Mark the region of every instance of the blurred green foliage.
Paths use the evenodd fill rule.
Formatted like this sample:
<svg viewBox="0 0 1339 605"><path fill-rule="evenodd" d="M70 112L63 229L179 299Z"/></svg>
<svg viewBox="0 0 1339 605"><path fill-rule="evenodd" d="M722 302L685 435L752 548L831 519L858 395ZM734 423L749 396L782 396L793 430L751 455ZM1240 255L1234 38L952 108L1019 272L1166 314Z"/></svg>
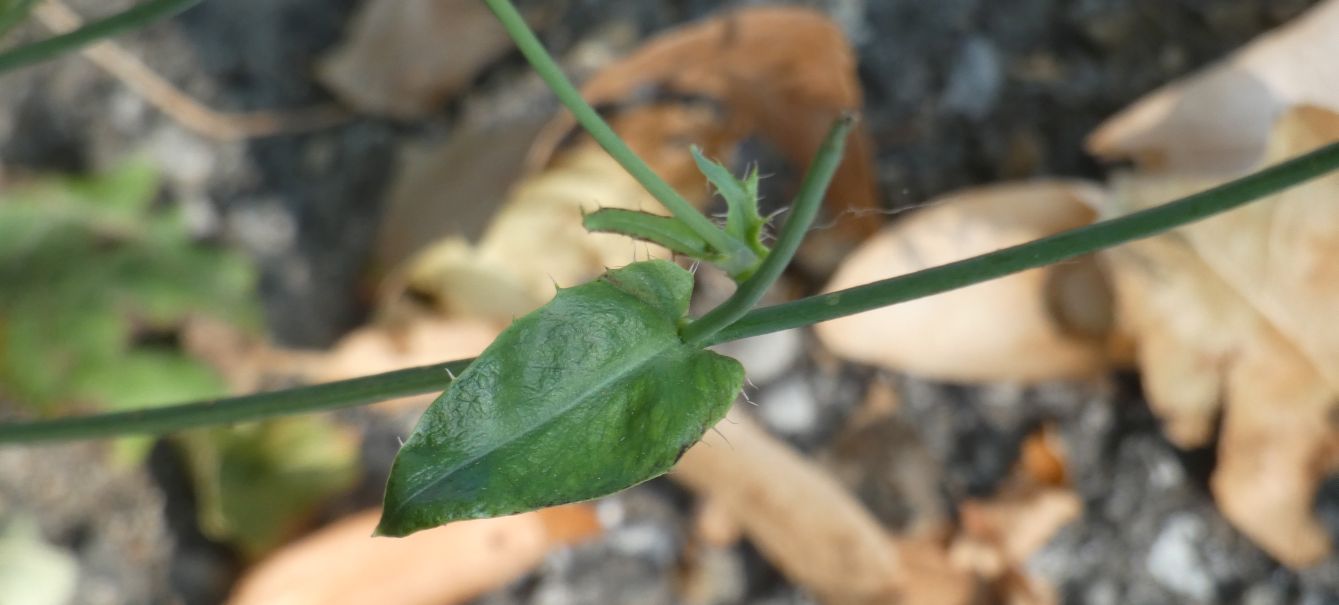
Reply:
<svg viewBox="0 0 1339 605"><path fill-rule="evenodd" d="M215 370L181 350L176 341L180 328L193 317L209 317L246 330L259 330L259 305L253 292L257 274L246 257L219 246L206 245L192 236L178 206L159 202L159 182L151 164L132 162L99 176L51 178L0 191L0 401L18 404L32 414L49 416L80 410L122 410L223 396L228 386ZM194 431L176 437L192 470L201 527L210 537L231 543L247 556L257 556L291 536L317 506L351 486L358 476L358 435L322 417L306 417ZM112 453L120 462L137 462L152 442L149 438L120 439Z"/></svg>
<svg viewBox="0 0 1339 605"><path fill-rule="evenodd" d="M37 0L0 0L0 35L2 35L7 31L25 19L32 8L36 4Z"/></svg>
<svg viewBox="0 0 1339 605"><path fill-rule="evenodd" d="M258 312L253 297L254 271L243 257L220 248L200 245L189 233L178 209L154 207L159 183L151 167L143 163L132 163L97 177L49 179L0 194L0 392L44 415L71 404L102 409L127 409L224 394L226 387L210 368L182 354L172 343L177 329L192 315L203 314L240 326L257 326Z"/></svg>
<svg viewBox="0 0 1339 605"><path fill-rule="evenodd" d="M310 512L326 502L330 496L352 487L357 477L360 438L354 430L343 430L320 418L307 416L286 418L234 428L216 428L194 431L183 435L188 460L196 486L201 527L207 535L228 539L248 558L256 558L297 533Z"/></svg>

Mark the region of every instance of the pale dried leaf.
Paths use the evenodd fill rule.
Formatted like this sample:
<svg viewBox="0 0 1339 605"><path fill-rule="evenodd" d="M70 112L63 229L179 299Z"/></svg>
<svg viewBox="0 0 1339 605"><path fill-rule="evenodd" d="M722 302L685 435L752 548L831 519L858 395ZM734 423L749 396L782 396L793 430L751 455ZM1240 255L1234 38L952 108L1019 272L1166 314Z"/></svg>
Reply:
<svg viewBox="0 0 1339 605"><path fill-rule="evenodd" d="M1133 157L1146 169L1185 173L1239 173L1259 163L1265 152L1275 120L1291 108L1301 105L1313 105L1339 112L1339 63L1332 58L1339 55L1339 0L1329 0L1318 5L1303 16L1261 37L1223 62L1186 80L1175 82L1151 94L1104 123L1087 141L1091 153L1110 158Z"/></svg>
<svg viewBox="0 0 1339 605"><path fill-rule="evenodd" d="M305 380L314 383L342 380L452 360L477 357L496 337L500 330L500 326L482 321L461 318L445 319L425 317L400 324L392 323L362 327L345 336L329 352L305 356L300 372ZM376 404L373 409L392 410L421 407L431 402L439 394L432 394L389 400Z"/></svg>
<svg viewBox="0 0 1339 605"><path fill-rule="evenodd" d="M690 448L669 476L712 503L727 510L759 550L791 580L826 598L850 600L892 596L905 579L896 549L874 517L826 472L743 417L724 420L698 444Z"/></svg>
<svg viewBox="0 0 1339 605"><path fill-rule="evenodd" d="M1149 404L1159 416L1170 439L1185 448L1201 447L1212 437L1220 412L1223 417L1219 446L1219 463L1213 478L1216 499L1228 519L1279 560L1294 566L1304 566L1324 556L1330 548L1326 534L1313 517L1311 505L1320 481L1334 463L1333 432L1327 417L1337 396L1308 360L1219 278L1175 235L1120 248L1109 255L1116 278L1122 326L1137 339L1139 363Z"/></svg>
<svg viewBox="0 0 1339 605"><path fill-rule="evenodd" d="M962 503L959 510L964 533L967 539L990 545L997 549L1007 563L1014 566L1024 565L1031 556L1047 544L1060 529L1079 518L1082 512L1082 502L1073 491L1061 488L1033 487L1002 494L988 500L973 500Z"/></svg>
<svg viewBox="0 0 1339 605"><path fill-rule="evenodd" d="M853 605L884 605L888 603L906 603L912 605L974 605L991 602L986 595L988 588L973 572L964 568L954 561L944 545L937 540L926 538L903 538L897 540L897 551L903 562L904 574L899 601L873 600Z"/></svg>
<svg viewBox="0 0 1339 605"><path fill-rule="evenodd" d="M1258 319L1178 236L1165 236L1132 243L1105 253L1117 292L1117 314L1121 330L1130 334L1136 345L1136 359L1141 370L1143 387L1151 407L1157 413L1170 440L1184 448L1202 447L1212 437L1220 406L1224 370L1238 346L1240 335L1255 329ZM1137 184L1126 178L1117 188L1113 200L1132 195Z"/></svg>
<svg viewBox="0 0 1339 605"><path fill-rule="evenodd" d="M950 559L958 566L988 580L997 601L1017 605L1043 605L1059 603L1059 599L1054 587L1028 573L1029 559L1049 542L1059 530L1080 518L1083 508L1082 500L1072 490L1041 485L1031 480L1024 469L1017 468L1009 486L989 499L967 501L960 504L958 518L962 524L949 549Z"/></svg>
<svg viewBox="0 0 1339 605"><path fill-rule="evenodd" d="M1064 448L1057 430L1053 425L1046 425L1027 436L1021 445L1019 457L1019 468L1030 480L1046 485L1059 487L1067 485L1069 481L1064 455Z"/></svg>
<svg viewBox="0 0 1339 605"><path fill-rule="evenodd" d="M1339 174L1330 174L1227 214L1192 225L1183 231L1193 247L1211 268L1305 352L1335 390L1339 392L1339 322L1335 321L1339 300L1339 200ZM1274 131L1266 161L1272 164L1307 152L1339 140L1339 114L1312 108L1300 108L1284 116ZM1339 39L1339 23L1336 23L1335 39Z"/></svg>
<svg viewBox="0 0 1339 605"><path fill-rule="evenodd" d="M693 518L694 536L709 547L722 548L728 548L733 546L742 538L742 529L739 522L734 516L730 508L723 502L716 498L702 498L698 505Z"/></svg>
<svg viewBox="0 0 1339 605"><path fill-rule="evenodd" d="M538 564L551 549L589 537L599 530L592 509L580 504L506 517L458 522L402 538L372 538L381 511L371 510L349 517L281 550L247 573L228 601L229 605L363 605L371 603L394 605L446 605L462 603L514 580Z"/></svg>
<svg viewBox="0 0 1339 605"><path fill-rule="evenodd" d="M1323 558L1331 548L1327 534L1313 516L1312 503L1321 480L1339 463L1335 444L1339 438L1330 419L1339 396L1339 331L1333 327L1333 309L1339 306L1339 284L1332 263L1339 241L1339 179L1330 175L1252 205L1157 238L1131 244L1107 253L1117 284L1120 324L1135 340L1146 393L1170 437L1183 448L1204 445L1212 435L1222 405L1219 463L1212 480L1216 498L1227 519L1282 562L1299 568ZM1300 108L1285 115L1275 126L1265 162L1272 163L1339 139L1339 118L1323 110ZM1132 175L1119 178L1108 211L1117 214L1146 207L1217 183L1204 175Z"/></svg>
<svg viewBox="0 0 1339 605"><path fill-rule="evenodd" d="M1332 548L1328 530L1314 516L1314 503L1319 484L1339 464L1339 436L1331 419L1339 394L1318 375L1311 364L1271 328L1262 326L1254 335L1255 340L1245 343L1228 379L1225 396L1228 402L1212 485L1216 501L1229 521L1278 560L1293 567L1304 567L1322 560Z"/></svg>
<svg viewBox="0 0 1339 605"><path fill-rule="evenodd" d="M563 156L562 162L518 185L475 247L455 238L444 240L415 257L407 271L407 279L414 292L434 298L448 317L476 317L505 322L542 304L553 296L557 288L581 284L601 274L606 268L624 266L636 260L670 257L669 251L617 235L587 233L581 223L582 214L603 207L665 212L607 153L595 148L581 148Z"/></svg>
<svg viewBox="0 0 1339 605"><path fill-rule="evenodd" d="M474 358L492 342L500 330L496 325L469 319L440 319L424 318L402 326L364 327L346 336L315 366L308 376L315 381L325 382L431 364L447 360Z"/></svg>
<svg viewBox="0 0 1339 605"><path fill-rule="evenodd" d="M970 381L1011 380L1028 381L1091 375L1107 368L1103 339L1110 316L1109 292L1094 259L1086 258L1052 267L1027 271L958 290L820 324L815 328L823 343L845 358L940 379ZM1091 222L1095 214L1082 200L1102 195L1099 189L1081 182L1040 181L967 190L935 201L928 208L878 233L847 259L825 289L830 292L912 272L1018 244Z"/></svg>
<svg viewBox="0 0 1339 605"><path fill-rule="evenodd" d="M926 538L892 539L867 509L822 468L744 418L731 416L687 452L670 476L730 516L742 528L745 536L789 579L830 603L869 604L896 602L899 596L916 603L970 604L978 588L972 576L950 565L943 547Z"/></svg>

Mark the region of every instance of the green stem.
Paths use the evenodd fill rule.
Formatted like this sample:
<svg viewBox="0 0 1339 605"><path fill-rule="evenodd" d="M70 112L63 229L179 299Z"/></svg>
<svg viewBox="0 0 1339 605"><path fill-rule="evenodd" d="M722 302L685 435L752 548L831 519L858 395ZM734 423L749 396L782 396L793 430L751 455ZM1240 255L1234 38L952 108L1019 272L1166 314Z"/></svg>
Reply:
<svg viewBox="0 0 1339 605"><path fill-rule="evenodd" d="M1069 259L1158 234L1233 209L1320 176L1339 167L1339 143L1333 143L1312 152L1253 174L1176 201L1060 233L1052 236L944 265L827 294L758 309L718 333L704 344L709 345L814 324L944 292Z"/></svg>
<svg viewBox="0 0 1339 605"><path fill-rule="evenodd" d="M704 341L707 345L800 327L962 287L1161 233L1268 196L1339 168L1339 142L1252 175L1167 204L1039 240L946 265L845 290L752 311ZM464 360L332 383L248 396L147 410L29 422L0 424L0 443L11 443L110 437L132 434L161 434L181 429L355 406L392 398L443 390L451 381L446 368L458 375L472 360Z"/></svg>
<svg viewBox="0 0 1339 605"><path fill-rule="evenodd" d="M757 261L756 255L744 244L733 239L695 208L639 158L586 101L561 70L509 0L485 0L524 56L565 107L571 111L577 121L595 140L605 150L676 218L729 259L723 266L733 276L753 268Z"/></svg>
<svg viewBox="0 0 1339 605"><path fill-rule="evenodd" d="M40 62L97 41L141 27L151 22L171 16L201 1L197 0L150 0L119 13L87 24L73 31L12 49L0 53L0 73Z"/></svg>
<svg viewBox="0 0 1339 605"><path fill-rule="evenodd" d="M189 428L254 421L273 417L365 405L383 400L444 390L473 360L466 359L318 385L231 398L202 401L159 408L27 422L0 424L0 443L13 443L100 438L139 434L161 434Z"/></svg>
<svg viewBox="0 0 1339 605"><path fill-rule="evenodd" d="M829 185L841 161L846 140L856 118L848 113L836 121L818 151L805 176L785 224L773 248L756 272L741 284L730 298L698 319L686 325L681 332L682 340L697 346L745 316L757 303L790 263L818 213Z"/></svg>

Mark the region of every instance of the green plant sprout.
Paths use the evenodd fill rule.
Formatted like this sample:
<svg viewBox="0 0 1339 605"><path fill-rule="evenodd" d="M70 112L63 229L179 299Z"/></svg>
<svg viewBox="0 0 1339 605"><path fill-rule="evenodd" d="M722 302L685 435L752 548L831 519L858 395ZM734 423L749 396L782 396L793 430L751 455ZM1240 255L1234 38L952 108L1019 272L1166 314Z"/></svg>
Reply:
<svg viewBox="0 0 1339 605"><path fill-rule="evenodd" d="M670 211L672 218L619 210L600 210L583 218L589 230L614 232L657 243L680 254L717 265L740 284L729 300L697 319L686 317L693 281L689 272L668 261L645 261L609 271L593 282L560 290L551 302L512 323L479 357L304 388L137 411L0 425L0 444L163 433L188 428L353 406L413 394L441 391L399 453L390 474L379 534L400 536L455 520L501 515L610 494L662 474L725 413L742 387L743 371L736 361L704 349L713 344L799 327L951 290L1075 257L1177 228L1278 192L1339 168L1339 143L1177 201L969 259L841 291L757 309L755 305L789 263L817 213L853 123L851 115L839 118L812 163L773 249L769 250L758 239L764 222L757 212L756 173L740 179L694 150L698 166L729 206L724 229L696 210L645 165L580 96L508 0L485 0L537 72L593 138Z"/></svg>

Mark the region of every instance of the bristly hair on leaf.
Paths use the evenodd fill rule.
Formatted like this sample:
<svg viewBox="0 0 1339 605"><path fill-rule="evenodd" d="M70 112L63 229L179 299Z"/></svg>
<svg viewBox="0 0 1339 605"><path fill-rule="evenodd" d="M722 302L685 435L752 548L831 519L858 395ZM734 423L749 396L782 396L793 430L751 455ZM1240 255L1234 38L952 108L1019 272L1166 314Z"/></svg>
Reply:
<svg viewBox="0 0 1339 605"><path fill-rule="evenodd" d="M683 342L678 328L686 316L693 285L692 274L669 261L642 261L611 271L594 281L562 290L547 304L512 323L432 404L398 454L387 484L383 517L377 531L380 535L399 536L457 520L499 516L607 495L665 473L706 430L722 418L743 385L743 367L734 360Z"/></svg>
<svg viewBox="0 0 1339 605"><path fill-rule="evenodd" d="M761 240L762 231L766 221L759 213L758 190L759 173L756 166L752 167L741 180L722 164L705 157L698 146L693 146L690 151L698 167L726 202L727 206L726 232L733 238L742 242L761 257L765 257L768 250Z"/></svg>
<svg viewBox="0 0 1339 605"><path fill-rule="evenodd" d="M720 259L722 255L711 247L708 243L676 218L637 211L614 208L603 208L583 216L583 225L588 231L619 234L658 245L677 253L691 258L711 261Z"/></svg>

